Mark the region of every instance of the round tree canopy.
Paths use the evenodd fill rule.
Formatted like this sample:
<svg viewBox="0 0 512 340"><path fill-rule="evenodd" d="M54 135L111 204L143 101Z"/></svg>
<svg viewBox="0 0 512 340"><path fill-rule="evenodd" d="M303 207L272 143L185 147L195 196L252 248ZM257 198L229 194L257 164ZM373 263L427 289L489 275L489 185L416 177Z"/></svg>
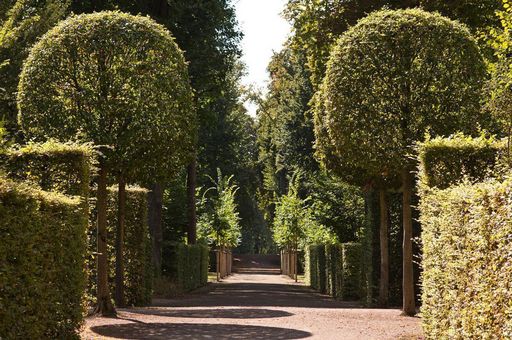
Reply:
<svg viewBox="0 0 512 340"><path fill-rule="evenodd" d="M38 139L54 138L59 139L78 139L92 142L100 146L106 146L103 150L107 164L111 168L124 171L126 175L151 177L163 175L185 161L192 152L195 142L196 118L192 103L192 92L189 82L187 66L182 53L175 42L169 31L149 18L116 12L101 12L70 17L51 30L33 47L21 73L18 98L19 122L28 137Z"/></svg>
<svg viewBox="0 0 512 340"><path fill-rule="evenodd" d="M436 14L416 9L395 11L387 10L376 12L363 19L340 38L333 50L322 89L318 95L315 122L318 153L324 164L349 177L361 180L361 176L393 175L407 163L415 142L423 139L426 132L433 136L448 135L458 131L471 133L478 129L481 90L485 74L485 65L475 41L465 26Z"/></svg>

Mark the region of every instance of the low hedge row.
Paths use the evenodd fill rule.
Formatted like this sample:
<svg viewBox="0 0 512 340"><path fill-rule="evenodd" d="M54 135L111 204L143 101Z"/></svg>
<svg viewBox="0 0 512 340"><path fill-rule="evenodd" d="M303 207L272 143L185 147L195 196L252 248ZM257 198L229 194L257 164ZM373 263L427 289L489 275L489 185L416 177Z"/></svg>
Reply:
<svg viewBox="0 0 512 340"><path fill-rule="evenodd" d="M0 339L66 339L79 338L78 332L83 320L83 294L86 283L85 267L87 216L83 209L83 199L45 192L0 177L0 233L2 237L0 244Z"/></svg>
<svg viewBox="0 0 512 340"><path fill-rule="evenodd" d="M166 253L163 264L165 272L165 275L175 281L181 291L189 291L203 286L207 284L208 280L209 251L208 247L201 245L187 245L179 243L168 247Z"/></svg>
<svg viewBox="0 0 512 340"><path fill-rule="evenodd" d="M324 245L312 245L307 248L305 269L306 283L316 290L344 300L351 300L366 299L366 288L364 284L363 246L358 243L344 243L346 244Z"/></svg>
<svg viewBox="0 0 512 340"><path fill-rule="evenodd" d="M124 263L125 301L128 306L145 306L151 303L153 284L153 276L151 258L151 241L149 231L147 215L147 190L137 187L126 187L126 206L124 248ZM115 244L117 225L117 187L110 187L109 192L107 214L108 221L107 230L108 236L107 243L109 258L109 284L112 296L114 296L115 284ZM94 303L96 291L96 256L90 255L88 262L89 276L88 295L90 303ZM90 223L89 232L89 254L95 254L97 246L97 232L95 223ZM93 210L90 218L91 222L95 220L95 211Z"/></svg>
<svg viewBox="0 0 512 340"><path fill-rule="evenodd" d="M504 182L490 182L474 184L462 184L443 190L435 188L423 188L420 205L421 215L420 219L423 227L423 291L422 322L427 339L508 339L512 337L512 179Z"/></svg>

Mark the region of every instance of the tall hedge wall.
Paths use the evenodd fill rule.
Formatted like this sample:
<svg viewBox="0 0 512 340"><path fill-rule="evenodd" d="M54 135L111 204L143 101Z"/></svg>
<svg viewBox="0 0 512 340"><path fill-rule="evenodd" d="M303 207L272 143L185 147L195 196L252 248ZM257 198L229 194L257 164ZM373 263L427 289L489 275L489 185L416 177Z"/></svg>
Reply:
<svg viewBox="0 0 512 340"><path fill-rule="evenodd" d="M66 339L79 338L78 331L83 319L83 294L86 283L85 267L87 215L83 210L82 199L75 197L66 197L59 194L40 191L0 177L0 234L2 238L0 244L0 339Z"/></svg>
<svg viewBox="0 0 512 340"><path fill-rule="evenodd" d="M167 256L165 256L163 265L165 274L174 281L175 281L181 291L189 291L198 288L207 284L208 280L209 248L203 245L187 245L178 243L166 248L168 248Z"/></svg>
<svg viewBox="0 0 512 340"><path fill-rule="evenodd" d="M463 184L443 190L435 188L424 188L420 205L421 215L420 219L423 226L423 295L422 318L423 327L428 339L512 339L512 180L508 179L504 182L491 182L475 184Z"/></svg>
<svg viewBox="0 0 512 340"><path fill-rule="evenodd" d="M360 299L366 301L367 290L364 279L363 246L358 243L348 243L344 244L312 245L307 248L305 278L306 283L316 290L344 300L356 300Z"/></svg>
<svg viewBox="0 0 512 340"><path fill-rule="evenodd" d="M151 257L151 242L149 230L147 213L148 205L147 198L148 190L131 186L126 189L127 195L126 202L124 258L125 264L124 282L125 288L125 300L127 305L140 306L151 304L153 276ZM111 277L115 278L115 249L114 249L117 226L118 190L116 186L109 189L109 196L107 216L108 220L107 232L109 233L108 245L111 252L110 263ZM114 297L114 284L111 285L112 295Z"/></svg>
<svg viewBox="0 0 512 340"><path fill-rule="evenodd" d="M55 191L70 195L76 195L88 197L90 181L91 169L95 160L95 155L92 148L88 144L60 143L54 141L50 141L42 144L30 143L24 146L0 151L0 164L5 170L8 177L15 180L28 181L32 182L47 191Z"/></svg>
<svg viewBox="0 0 512 340"><path fill-rule="evenodd" d="M443 189L460 182L464 179L468 179L472 182L477 182L489 177L496 177L499 171L500 159L505 155L506 143L502 141L498 141L491 137L482 136L478 138L467 137L459 134L448 138L438 138L430 140L419 145L420 177L423 185L429 187L435 187Z"/></svg>
<svg viewBox="0 0 512 340"><path fill-rule="evenodd" d="M125 300L128 306L145 306L151 303L153 284L153 276L151 258L151 243L147 215L147 190L138 187L128 186L126 190L126 203L124 256ZM109 264L109 285L113 297L115 288L114 282L115 274L115 244L117 225L117 187L109 188L107 215L108 221L107 230L108 234L107 245ZM88 298L93 304L96 294L96 258L95 254L97 247L97 232L95 223L89 223L88 242L89 251L88 264L89 277L88 288ZM95 221L96 215L94 208L91 212L90 221Z"/></svg>

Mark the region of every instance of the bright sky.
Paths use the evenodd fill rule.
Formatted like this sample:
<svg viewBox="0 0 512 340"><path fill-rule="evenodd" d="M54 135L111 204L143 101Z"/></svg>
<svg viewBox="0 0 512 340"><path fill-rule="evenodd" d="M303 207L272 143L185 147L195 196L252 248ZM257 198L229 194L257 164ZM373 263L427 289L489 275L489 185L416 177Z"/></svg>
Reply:
<svg viewBox="0 0 512 340"><path fill-rule="evenodd" d="M280 15L285 6L286 0L235 0L238 22L244 34L244 39L242 43L243 53L243 61L247 67L247 74L243 80L243 85L248 85L252 84L264 91L269 78L266 68L274 51L280 51L290 32L290 25ZM256 108L250 104L248 107L250 114L254 116Z"/></svg>

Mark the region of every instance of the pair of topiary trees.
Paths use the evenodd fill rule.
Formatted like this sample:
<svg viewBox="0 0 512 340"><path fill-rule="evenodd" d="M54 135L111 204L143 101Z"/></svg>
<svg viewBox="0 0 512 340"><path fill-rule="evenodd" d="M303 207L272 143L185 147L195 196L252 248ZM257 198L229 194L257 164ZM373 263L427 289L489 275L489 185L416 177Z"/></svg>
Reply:
<svg viewBox="0 0 512 340"><path fill-rule="evenodd" d="M110 298L108 285L107 238L107 185L113 177L119 185L118 223L116 245L116 304L122 306L124 302L124 277L123 244L126 191L126 183L154 183L167 180L178 167L187 163L194 148L196 136L196 120L186 62L172 35L164 27L145 17L128 15L118 12L102 12L93 14L73 16L59 24L45 35L32 49L21 73L18 98L19 121L27 137L37 140L55 139L62 140L76 140L94 143L100 154L99 159L97 185L97 229L98 235L97 312L105 315L116 313Z"/></svg>
<svg viewBox="0 0 512 340"><path fill-rule="evenodd" d="M315 120L318 155L325 165L355 184L378 183L381 189L381 261L380 302L386 304L389 284L386 191L391 185L403 192L403 312L409 315L415 314L412 243L413 234L411 201L414 189L415 153L415 143L424 139L426 134L434 136L447 136L456 132L475 133L484 121L480 115L481 91L486 72L484 62L476 43L466 27L439 15L416 9L395 11L385 10L373 13L348 30L338 41L332 52L325 79L318 97Z"/></svg>

